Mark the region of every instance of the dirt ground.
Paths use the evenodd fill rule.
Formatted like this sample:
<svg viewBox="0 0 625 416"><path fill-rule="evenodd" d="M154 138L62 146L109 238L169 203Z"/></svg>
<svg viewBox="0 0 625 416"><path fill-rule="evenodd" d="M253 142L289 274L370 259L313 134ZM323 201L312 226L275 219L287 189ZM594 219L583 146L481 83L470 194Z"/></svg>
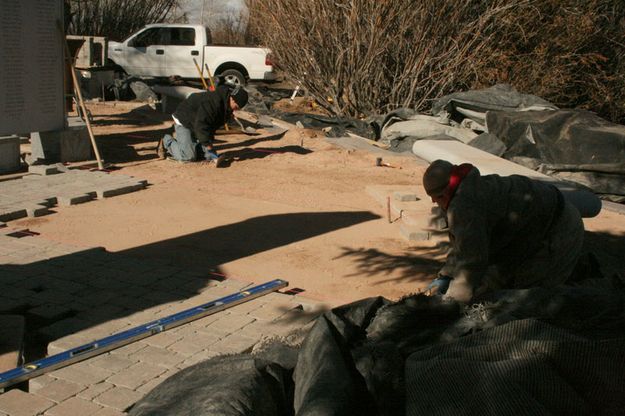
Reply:
<svg viewBox="0 0 625 416"><path fill-rule="evenodd" d="M397 224L389 224L386 212L364 189L369 185L419 185L424 166L415 159L406 157L384 158L396 168L376 167L374 154L361 150L346 150L327 143L321 134L308 130L293 129L282 136L250 136L222 131L218 135L217 150L233 160L225 169L203 162L185 164L157 159L155 149L158 139L171 128L170 118L139 103L91 103L90 109L94 117L95 132L103 158L117 169L110 174L125 174L148 180L150 185L146 190L66 208L56 208L57 213L43 217L16 221L14 225L31 228L46 238L82 246L102 246L109 250L143 258L170 258L182 265L200 266L233 278L258 283L277 278L288 280L291 287L305 289L305 296L337 305L377 294L393 300L424 287L442 264L444 255L432 242L410 243L402 238ZM625 216L605 211L598 218L585 220L588 246L599 258L606 274L625 273Z"/></svg>

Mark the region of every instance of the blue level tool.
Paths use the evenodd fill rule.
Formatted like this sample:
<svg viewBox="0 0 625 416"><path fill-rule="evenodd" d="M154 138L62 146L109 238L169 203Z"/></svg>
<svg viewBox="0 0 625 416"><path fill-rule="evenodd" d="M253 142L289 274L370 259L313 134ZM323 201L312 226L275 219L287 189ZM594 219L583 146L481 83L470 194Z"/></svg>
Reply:
<svg viewBox="0 0 625 416"><path fill-rule="evenodd" d="M278 290L287 286L287 281L276 279L215 300L131 329L101 339L24 365L5 372L0 373L0 388L5 388L9 386L35 377L40 375L104 353L134 342L201 318Z"/></svg>

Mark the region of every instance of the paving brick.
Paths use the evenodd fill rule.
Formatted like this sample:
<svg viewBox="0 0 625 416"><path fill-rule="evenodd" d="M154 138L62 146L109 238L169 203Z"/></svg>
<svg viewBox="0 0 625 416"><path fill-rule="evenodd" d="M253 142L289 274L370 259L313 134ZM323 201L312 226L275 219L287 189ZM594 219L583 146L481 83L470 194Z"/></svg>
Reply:
<svg viewBox="0 0 625 416"><path fill-rule="evenodd" d="M105 407L93 414L92 416L123 416L127 414L123 412L116 409Z"/></svg>
<svg viewBox="0 0 625 416"><path fill-rule="evenodd" d="M59 172L58 167L54 165L30 165L28 169L28 172L34 174L41 175L46 176L44 175L58 174Z"/></svg>
<svg viewBox="0 0 625 416"><path fill-rule="evenodd" d="M27 205L25 207L27 214L28 217L39 217L50 213L50 212L49 208L44 206L38 205Z"/></svg>
<svg viewBox="0 0 625 416"><path fill-rule="evenodd" d="M151 380L145 384L136 389L136 391L144 395L148 393L168 378L175 374L181 370L178 368L174 368L169 370L165 373L156 378Z"/></svg>
<svg viewBox="0 0 625 416"><path fill-rule="evenodd" d="M111 351L111 354L114 354L123 356L127 356L137 351L146 347L146 344L142 344L141 342L135 342L116 349Z"/></svg>
<svg viewBox="0 0 625 416"><path fill-rule="evenodd" d="M276 303L272 302L265 305L248 313L250 317L261 320L272 320L284 315L289 311L296 307L297 304L290 302L284 302Z"/></svg>
<svg viewBox="0 0 625 416"><path fill-rule="evenodd" d="M216 343L226 335L200 331L197 331L185 336L182 340L170 345L167 349L187 356L196 354L201 351L208 348L212 345Z"/></svg>
<svg viewBox="0 0 625 416"><path fill-rule="evenodd" d="M193 355L186 360L181 363L177 366L179 369L183 369L199 363L216 356L220 355L220 353L216 351L208 350L202 350Z"/></svg>
<svg viewBox="0 0 625 416"><path fill-rule="evenodd" d="M220 318L206 327L206 331L214 330L228 333L232 333L255 321L254 317L247 315L242 315L229 313L226 315L220 312Z"/></svg>
<svg viewBox="0 0 625 416"><path fill-rule="evenodd" d="M117 386L105 392L94 399L94 402L104 406L113 408L122 411L126 409L142 398L143 394L139 392L123 387Z"/></svg>
<svg viewBox="0 0 625 416"><path fill-rule="evenodd" d="M181 339L183 335L170 331L167 331L145 338L142 342L148 345L158 347L165 348L173 344Z"/></svg>
<svg viewBox="0 0 625 416"><path fill-rule="evenodd" d="M111 376L112 372L108 370L89 365L87 360L86 362L77 363L50 373L51 376L59 378L77 383L81 383L87 385L98 383L106 379Z"/></svg>
<svg viewBox="0 0 625 416"><path fill-rule="evenodd" d="M148 381L164 373L166 369L157 365L143 362L140 362L128 368L123 370L108 378L106 381L113 384L131 389L135 389L144 384Z"/></svg>
<svg viewBox="0 0 625 416"><path fill-rule="evenodd" d="M251 351L252 347L260 340L237 334L232 334L222 339L216 343L210 346L209 350L224 354L237 353L241 353Z"/></svg>
<svg viewBox="0 0 625 416"><path fill-rule="evenodd" d="M76 333L60 338L49 343L47 350L48 355L54 355L68 350L88 343L94 341L94 340L80 333Z"/></svg>
<svg viewBox="0 0 625 416"><path fill-rule="evenodd" d="M8 414L12 416L32 416L41 414L56 404L52 401L47 399L30 393L26 393L18 389L14 389L0 395L0 411Z"/></svg>
<svg viewBox="0 0 625 416"><path fill-rule="evenodd" d="M131 184L119 186L114 184L103 187L96 190L97 198L99 199L111 197L121 195L143 189L145 186L139 182L135 184Z"/></svg>
<svg viewBox="0 0 625 416"><path fill-rule="evenodd" d="M410 192L395 191L392 195L394 200L399 201L405 201L403 202L410 201L417 201L418 197L416 193Z"/></svg>
<svg viewBox="0 0 625 416"><path fill-rule="evenodd" d="M135 358L142 362L154 364L166 368L172 368L186 359L186 357L175 352L166 350L167 349L151 346L147 346L147 347L139 351L128 356L128 358L133 359Z"/></svg>
<svg viewBox="0 0 625 416"><path fill-rule="evenodd" d="M78 194L74 195L57 195L57 204L60 206L65 207L79 204L87 202L93 200L93 195L89 194Z"/></svg>
<svg viewBox="0 0 625 416"><path fill-rule="evenodd" d="M101 382L99 383L90 385L88 388L80 392L79 392L77 396L82 398L86 400L91 400L103 393L115 387L114 385L106 382Z"/></svg>
<svg viewBox="0 0 625 416"><path fill-rule="evenodd" d="M37 391L51 383L57 379L46 374L39 376L29 380L28 387L29 385L29 392L34 393L38 392Z"/></svg>
<svg viewBox="0 0 625 416"><path fill-rule="evenodd" d="M57 402L61 402L70 397L75 395L81 391L86 389L86 385L72 382L60 379L57 379L39 389L36 393L38 395Z"/></svg>
<svg viewBox="0 0 625 416"><path fill-rule="evenodd" d="M45 414L47 416L68 416L87 415L91 415L103 408L103 407L89 400L77 397L73 397L47 410Z"/></svg>
<svg viewBox="0 0 625 416"><path fill-rule="evenodd" d="M89 360L89 364L98 367L114 372L118 372L131 366L139 361L138 357L130 356L124 356L116 354L107 353Z"/></svg>

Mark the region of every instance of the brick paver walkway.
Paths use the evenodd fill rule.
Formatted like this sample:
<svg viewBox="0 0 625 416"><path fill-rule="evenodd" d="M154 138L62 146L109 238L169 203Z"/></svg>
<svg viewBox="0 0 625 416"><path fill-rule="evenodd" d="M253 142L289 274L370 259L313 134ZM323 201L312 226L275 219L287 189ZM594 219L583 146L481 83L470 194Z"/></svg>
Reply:
<svg viewBox="0 0 625 416"><path fill-rule="evenodd" d="M107 252L100 248L80 248L49 241L42 236L10 236L13 230L4 227L0 232L0 313L23 314L27 319L26 347L36 344L47 345L48 356L242 290L250 283L228 279L217 280L205 271L179 267L166 261L147 261ZM0 415L46 415L55 416L120 415L153 388L175 372L215 355L248 351L263 338L287 334L311 321L322 311L323 307L298 295L272 293L87 360L32 379L29 383L29 393L14 388L0 395Z"/></svg>

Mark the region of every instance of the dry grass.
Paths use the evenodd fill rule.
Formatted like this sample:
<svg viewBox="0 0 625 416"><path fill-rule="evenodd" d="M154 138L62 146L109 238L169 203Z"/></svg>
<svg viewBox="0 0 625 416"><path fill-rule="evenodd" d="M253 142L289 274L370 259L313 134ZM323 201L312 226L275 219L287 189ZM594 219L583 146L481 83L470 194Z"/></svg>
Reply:
<svg viewBox="0 0 625 416"><path fill-rule="evenodd" d="M300 80L321 105L337 115L361 116L381 113L404 106L424 111L430 108L431 100L448 93L507 82L522 92L536 94L562 107L590 109L613 121L623 121L625 117L625 82L623 78L625 3L621 0L467 0L460 2L452 0L320 0L310 1L288 0L248 0L251 24L264 44L271 48L281 67L294 79Z"/></svg>

